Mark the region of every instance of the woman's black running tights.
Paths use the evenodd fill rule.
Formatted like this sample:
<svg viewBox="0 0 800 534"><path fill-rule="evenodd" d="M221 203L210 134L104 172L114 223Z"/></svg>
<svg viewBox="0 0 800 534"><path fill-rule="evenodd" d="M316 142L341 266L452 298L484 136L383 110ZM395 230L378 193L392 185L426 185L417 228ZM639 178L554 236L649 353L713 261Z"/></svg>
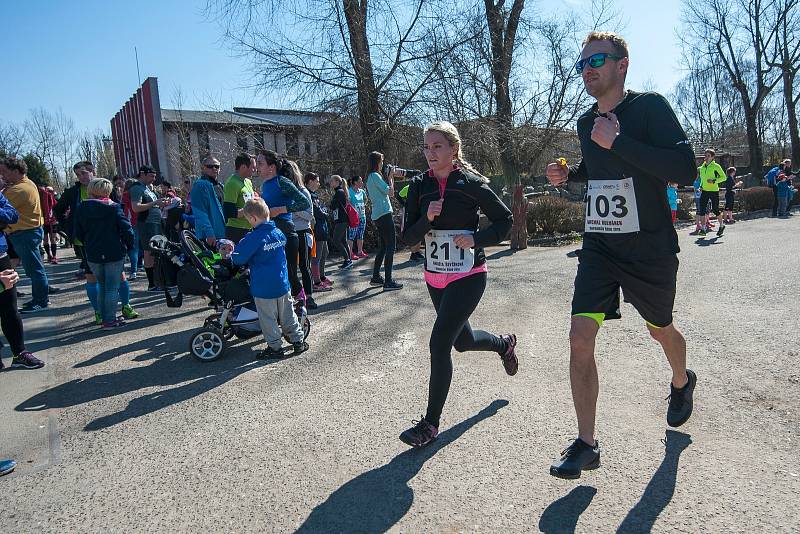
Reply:
<svg viewBox="0 0 800 534"><path fill-rule="evenodd" d="M298 276L298 266L299 238L297 232L287 233L284 232L286 236L285 254L287 261L288 276L291 289L292 296L298 295L303 287Z"/></svg>
<svg viewBox="0 0 800 534"><path fill-rule="evenodd" d="M16 286L9 289L0 292L0 327L9 344L13 355L18 355L25 351L24 332L22 320L18 310L17 301L17 295ZM0 271L11 268L9 257L4 255L0 260Z"/></svg>
<svg viewBox="0 0 800 534"><path fill-rule="evenodd" d="M437 313L430 339L431 366L428 407L425 419L438 428L440 418L449 390L452 377L452 366L451 349L455 348L458 352L473 351L483 351L499 353L505 350L505 342L499 337L481 330L473 330L468 321L470 316L477 306L485 290L487 278L487 273L478 273L450 283L443 290L428 286L428 290Z"/></svg>

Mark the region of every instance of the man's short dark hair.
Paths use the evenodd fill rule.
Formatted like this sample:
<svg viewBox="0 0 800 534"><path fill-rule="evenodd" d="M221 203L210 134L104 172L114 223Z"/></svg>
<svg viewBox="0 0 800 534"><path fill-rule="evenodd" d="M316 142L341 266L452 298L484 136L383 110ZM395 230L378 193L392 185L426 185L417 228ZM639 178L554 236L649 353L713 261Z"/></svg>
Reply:
<svg viewBox="0 0 800 534"><path fill-rule="evenodd" d="M79 170L83 168L89 168L94 169L94 166L92 162L84 160L74 164L73 167L73 171L77 172Z"/></svg>
<svg viewBox="0 0 800 534"><path fill-rule="evenodd" d="M591 31L586 37L582 44L582 48L592 41L606 41L610 42L616 55L627 58L629 57L628 44L622 36L614 32L606 31Z"/></svg>
<svg viewBox="0 0 800 534"><path fill-rule="evenodd" d="M240 153L235 159L235 169L238 170L242 166L250 166L251 161L256 158L252 155L247 153Z"/></svg>
<svg viewBox="0 0 800 534"><path fill-rule="evenodd" d="M9 156L4 158L0 159L0 164L1 164L10 170L18 172L22 174L27 174L28 169L27 165L23 159Z"/></svg>

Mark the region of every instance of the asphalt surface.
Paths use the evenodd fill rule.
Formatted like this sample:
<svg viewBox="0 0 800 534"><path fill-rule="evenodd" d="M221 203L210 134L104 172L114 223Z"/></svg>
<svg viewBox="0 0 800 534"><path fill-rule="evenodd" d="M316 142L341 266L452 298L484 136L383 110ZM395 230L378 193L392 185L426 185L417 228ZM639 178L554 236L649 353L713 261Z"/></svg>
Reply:
<svg viewBox="0 0 800 534"><path fill-rule="evenodd" d="M21 460L16 474L0 478L0 497L6 505L0 519L0 532L567 532L800 532L800 472L797 429L800 424L800 382L797 284L800 216L785 220L762 218L730 225L723 237L697 240L682 229L676 323L688 339L689 365L698 374L694 417L676 432L664 424L670 372L663 354L630 304L623 304L623 318L604 325L596 345L601 384L598 423L603 465L574 482L554 479L547 468L576 433L568 379L568 315L577 260L566 256L575 246L530 249L513 254L505 248L491 248L490 283L471 324L494 332L517 332L520 372L506 377L497 354L455 354L454 379L437 442L422 450L409 450L396 437L425 411L428 367L427 341L434 315L418 266L400 263L396 278L407 286L389 294L368 286L369 259L347 274L332 270L337 290L316 296L321 308L312 316L311 349L300 357L255 362L261 340L236 343L222 360L204 365L187 354L188 340L209 312L200 300L187 301L181 309L167 310L161 296L144 293L145 281L136 281L134 303L143 316L113 335L94 327L84 292L69 277L75 263L59 267L52 277L66 290L29 330L29 346L49 364L44 370L0 373L0 412L5 415L0 454Z"/></svg>

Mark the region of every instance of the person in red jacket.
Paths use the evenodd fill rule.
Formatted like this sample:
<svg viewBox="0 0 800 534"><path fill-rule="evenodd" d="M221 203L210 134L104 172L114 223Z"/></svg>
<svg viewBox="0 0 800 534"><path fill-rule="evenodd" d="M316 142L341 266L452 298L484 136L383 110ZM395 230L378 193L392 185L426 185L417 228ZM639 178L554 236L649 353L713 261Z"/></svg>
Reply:
<svg viewBox="0 0 800 534"><path fill-rule="evenodd" d="M49 186L46 187L38 186L43 217L44 221L43 228L44 233L43 246L47 255L47 261L52 264L57 264L57 245L58 241L57 224L53 209L57 201L53 188Z"/></svg>

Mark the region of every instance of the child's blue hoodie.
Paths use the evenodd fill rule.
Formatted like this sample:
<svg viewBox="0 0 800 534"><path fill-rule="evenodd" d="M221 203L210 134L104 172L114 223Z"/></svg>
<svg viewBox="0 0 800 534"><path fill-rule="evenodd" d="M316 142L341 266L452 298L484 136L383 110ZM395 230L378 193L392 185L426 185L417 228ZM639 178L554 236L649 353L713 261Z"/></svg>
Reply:
<svg viewBox="0 0 800 534"><path fill-rule="evenodd" d="M257 226L238 243L231 257L233 263L240 266L247 264L250 268L250 283L252 295L257 298L272 299L280 297L288 293L290 289L287 265L284 249L286 242L286 237L275 225L273 221L266 221Z"/></svg>

